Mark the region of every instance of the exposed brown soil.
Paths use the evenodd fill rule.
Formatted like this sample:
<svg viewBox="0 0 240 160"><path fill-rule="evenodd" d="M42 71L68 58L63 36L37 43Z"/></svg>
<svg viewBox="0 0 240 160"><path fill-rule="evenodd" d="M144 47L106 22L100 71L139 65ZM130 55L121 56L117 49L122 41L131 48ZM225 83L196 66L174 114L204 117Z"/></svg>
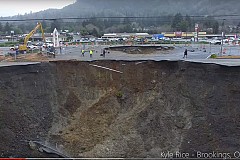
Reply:
<svg viewBox="0 0 240 160"><path fill-rule="evenodd" d="M240 56L218 56L217 59L240 59Z"/></svg>
<svg viewBox="0 0 240 160"><path fill-rule="evenodd" d="M193 153L197 151L208 152L218 151L233 152L239 149L240 145L238 141L239 137L240 88L240 67L227 67L211 64L189 63L191 62L145 61L139 64L139 61L94 61L90 62L70 61L58 61L25 66L0 67L0 121L1 157L49 157L57 155L41 152L25 141L33 140L41 142L55 149L60 153L73 157L146 157L157 158L161 157L161 152L174 152L179 151ZM88 65L93 64L123 72L120 73Z"/></svg>
<svg viewBox="0 0 240 160"><path fill-rule="evenodd" d="M32 53L30 54L19 54L16 58L16 60L14 56L9 56L3 57L1 58L0 56L0 61L1 59L7 62L43 62L51 60L52 58L44 54L40 53Z"/></svg>
<svg viewBox="0 0 240 160"><path fill-rule="evenodd" d="M0 55L0 61L4 60L6 58L2 55Z"/></svg>
<svg viewBox="0 0 240 160"><path fill-rule="evenodd" d="M115 47L109 47L110 50L115 51L120 51L130 54L147 54L160 53L164 54L168 53L169 50L173 50L174 48L175 47L163 46L117 46Z"/></svg>

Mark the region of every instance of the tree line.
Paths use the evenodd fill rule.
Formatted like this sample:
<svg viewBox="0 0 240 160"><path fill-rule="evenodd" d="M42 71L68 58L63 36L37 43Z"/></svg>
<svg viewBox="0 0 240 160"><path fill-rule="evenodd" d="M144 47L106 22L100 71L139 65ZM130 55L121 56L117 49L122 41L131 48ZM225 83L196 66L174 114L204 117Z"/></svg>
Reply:
<svg viewBox="0 0 240 160"><path fill-rule="evenodd" d="M176 31L189 32L195 32L195 24L198 23L200 27L200 31L206 31L207 33L211 33L216 34L221 32L220 28L224 28L225 24L221 24L218 20L212 17L196 18L195 16L194 18L188 15L183 15L180 13L176 13L178 14L173 15L157 17L144 17L136 18L132 17L118 18L102 18L92 17L88 19L84 20L81 19L77 20L69 20L41 21L43 28L45 32L52 33L55 27L58 31L63 30L67 30L70 32L80 32L82 36L90 34L98 37L105 33L122 32L130 33L131 32L147 32L151 34L165 32L172 32ZM3 34L10 35L11 31L14 31L15 34L25 34L30 32L37 24L37 22L29 21L27 22L6 22L5 25L2 21L0 24L0 34L3 35ZM239 32L240 23L234 30L229 30L226 28L225 32Z"/></svg>

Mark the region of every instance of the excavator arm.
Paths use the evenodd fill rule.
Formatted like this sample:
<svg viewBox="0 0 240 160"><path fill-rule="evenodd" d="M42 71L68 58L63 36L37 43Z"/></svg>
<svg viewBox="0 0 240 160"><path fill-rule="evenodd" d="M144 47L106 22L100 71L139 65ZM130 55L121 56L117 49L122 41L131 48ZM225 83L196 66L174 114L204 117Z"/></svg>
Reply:
<svg viewBox="0 0 240 160"><path fill-rule="evenodd" d="M42 33L42 37L45 44L46 42L46 40L44 34L43 28L41 23L39 23L40 25L40 29Z"/></svg>
<svg viewBox="0 0 240 160"><path fill-rule="evenodd" d="M41 23L38 23L36 27L26 36L24 40L24 44L19 46L19 50L22 51L26 51L27 49L27 43L30 38L34 35L36 31L40 28L40 29L42 33L42 37L44 42L46 41L45 38L43 28Z"/></svg>

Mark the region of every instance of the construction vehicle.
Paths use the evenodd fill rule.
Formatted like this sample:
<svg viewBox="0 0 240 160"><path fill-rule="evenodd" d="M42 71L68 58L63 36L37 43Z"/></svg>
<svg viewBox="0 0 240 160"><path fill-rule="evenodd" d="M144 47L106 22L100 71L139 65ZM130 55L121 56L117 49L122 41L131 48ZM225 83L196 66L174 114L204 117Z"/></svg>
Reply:
<svg viewBox="0 0 240 160"><path fill-rule="evenodd" d="M18 47L20 53L23 53L27 51L28 49L27 44L29 39L34 35L36 31L40 28L41 32L42 32L42 36L44 43L46 42L43 29L42 24L39 22L38 22L36 27L24 38L24 43L19 45L19 49Z"/></svg>

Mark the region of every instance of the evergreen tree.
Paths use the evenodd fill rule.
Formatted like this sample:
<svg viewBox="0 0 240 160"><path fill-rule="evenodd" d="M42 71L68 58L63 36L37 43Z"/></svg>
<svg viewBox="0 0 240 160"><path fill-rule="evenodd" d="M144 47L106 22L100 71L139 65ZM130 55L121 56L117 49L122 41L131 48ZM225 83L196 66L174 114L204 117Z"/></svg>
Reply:
<svg viewBox="0 0 240 160"><path fill-rule="evenodd" d="M89 24L90 23L86 20L85 19L82 23L82 26L85 27L87 27L85 26Z"/></svg>
<svg viewBox="0 0 240 160"><path fill-rule="evenodd" d="M186 31L187 29L187 31L191 31L193 26L192 20L191 19L189 15L186 15L185 19L187 27Z"/></svg>
<svg viewBox="0 0 240 160"><path fill-rule="evenodd" d="M96 36L94 37L99 37L99 34L96 28L93 28L92 32L91 30L91 35Z"/></svg>
<svg viewBox="0 0 240 160"><path fill-rule="evenodd" d="M0 32L4 31L3 30L3 27L1 22L0 24Z"/></svg>
<svg viewBox="0 0 240 160"><path fill-rule="evenodd" d="M178 24L179 26L179 31L187 32L188 28L188 24L187 21L182 21Z"/></svg>
<svg viewBox="0 0 240 160"><path fill-rule="evenodd" d="M212 28L213 33L216 34L219 32L219 23L212 17L206 17L204 20L204 21L203 25L205 29Z"/></svg>
<svg viewBox="0 0 240 160"><path fill-rule="evenodd" d="M89 34L86 28L85 27L81 29L80 32L81 35L84 36Z"/></svg>
<svg viewBox="0 0 240 160"><path fill-rule="evenodd" d="M48 26L47 27L47 22L44 20L41 22L44 32Z"/></svg>
<svg viewBox="0 0 240 160"><path fill-rule="evenodd" d="M123 30L126 32L130 33L131 31L132 33L132 28L130 19L128 18L124 18L123 22L124 26Z"/></svg>
<svg viewBox="0 0 240 160"><path fill-rule="evenodd" d="M171 27L173 27L171 28L177 31L180 31L181 29L182 24L181 24L183 20L183 15L182 17L181 13L177 13L174 17L172 23Z"/></svg>
<svg viewBox="0 0 240 160"><path fill-rule="evenodd" d="M240 22L239 22L236 29L236 32L239 33L240 29Z"/></svg>
<svg viewBox="0 0 240 160"><path fill-rule="evenodd" d="M58 20L54 20L51 24L50 29L49 33L50 31L52 33L56 27L57 30L61 30L61 25L62 21Z"/></svg>
<svg viewBox="0 0 240 160"><path fill-rule="evenodd" d="M20 28L16 27L13 29L15 34L23 34L22 30Z"/></svg>
<svg viewBox="0 0 240 160"><path fill-rule="evenodd" d="M21 24L17 26L19 27L17 28L22 29L20 30L24 33L26 33L26 28L25 24Z"/></svg>
<svg viewBox="0 0 240 160"><path fill-rule="evenodd" d="M213 32L214 34L218 34L219 32L219 24L216 20L213 25Z"/></svg>
<svg viewBox="0 0 240 160"><path fill-rule="evenodd" d="M4 31L6 34L10 34L11 29L9 23L7 22L4 27Z"/></svg>

